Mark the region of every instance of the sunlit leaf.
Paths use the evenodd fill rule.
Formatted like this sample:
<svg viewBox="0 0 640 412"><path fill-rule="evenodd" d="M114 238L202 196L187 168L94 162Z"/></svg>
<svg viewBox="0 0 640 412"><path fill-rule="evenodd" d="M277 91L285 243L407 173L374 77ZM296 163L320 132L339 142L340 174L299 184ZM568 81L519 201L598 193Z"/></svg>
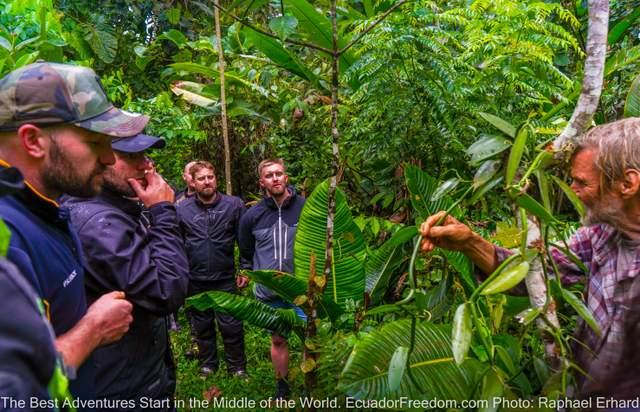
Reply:
<svg viewBox="0 0 640 412"><path fill-rule="evenodd" d="M488 160L482 164L476 172L473 179L473 185L474 189L478 189L483 185L491 180L496 174L499 170L502 164L502 160Z"/></svg>
<svg viewBox="0 0 640 412"><path fill-rule="evenodd" d="M470 163L473 165L478 165L482 162L506 150L510 147L511 143L510 141L500 136L490 135L484 135L475 142L466 150L466 154L470 157Z"/></svg>
<svg viewBox="0 0 640 412"><path fill-rule="evenodd" d="M516 128L511 124L505 120L497 116L488 113L480 112L479 111L478 115L498 129L510 137L515 137L516 133Z"/></svg>
<svg viewBox="0 0 640 412"><path fill-rule="evenodd" d="M456 363L459 365L464 362L470 346L472 334L472 324L470 306L469 308L470 303L463 303L458 306L454 316L452 328L452 350Z"/></svg>
<svg viewBox="0 0 640 412"><path fill-rule="evenodd" d="M409 351L408 347L404 346L399 346L395 351L391 359L388 370L388 383L390 391L395 391L399 389L403 377L405 372Z"/></svg>
<svg viewBox="0 0 640 412"><path fill-rule="evenodd" d="M513 181L519 167L527 140L530 134L530 126L526 123L520 127L518 131L510 152L505 172L505 183L509 186Z"/></svg>
<svg viewBox="0 0 640 412"><path fill-rule="evenodd" d="M517 264L503 269L501 273L489 283L484 288L481 293L483 295L490 295L507 291L521 282L526 276L529 270L529 263L525 260Z"/></svg>

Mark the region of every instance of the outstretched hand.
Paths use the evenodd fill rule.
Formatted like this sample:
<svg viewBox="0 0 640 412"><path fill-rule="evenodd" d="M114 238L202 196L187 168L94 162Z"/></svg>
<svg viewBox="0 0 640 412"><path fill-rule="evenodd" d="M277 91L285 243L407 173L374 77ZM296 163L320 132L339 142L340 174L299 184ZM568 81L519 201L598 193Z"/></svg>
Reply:
<svg viewBox="0 0 640 412"><path fill-rule="evenodd" d="M427 218L420 227L421 236L423 236L421 248L423 251L430 252L437 246L445 249L452 250L461 251L467 248L474 235L470 228L445 212L442 211ZM444 218L440 225L437 223Z"/></svg>
<svg viewBox="0 0 640 412"><path fill-rule="evenodd" d="M175 194L173 190L163 178L154 170L150 170L144 175L147 183L145 188L135 179L128 179L129 183L139 199L144 204L147 209L158 203L163 202L168 202L173 203L175 199Z"/></svg>

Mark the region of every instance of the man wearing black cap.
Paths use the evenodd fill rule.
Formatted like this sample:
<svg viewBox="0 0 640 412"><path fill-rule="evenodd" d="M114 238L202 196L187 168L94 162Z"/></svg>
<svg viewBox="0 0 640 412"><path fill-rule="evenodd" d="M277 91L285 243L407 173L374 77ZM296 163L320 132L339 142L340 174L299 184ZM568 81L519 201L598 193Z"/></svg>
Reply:
<svg viewBox="0 0 640 412"><path fill-rule="evenodd" d="M110 145L113 137L131 136L141 132L148 121L148 117L119 110L111 104L93 70L78 66L41 62L19 68L0 79L0 168L17 167L25 177L25 189L0 199L0 215L12 233L6 259L14 263L35 291L56 335L55 345L69 368L71 391L76 398L89 399L95 397L93 363L88 359L94 348L117 341L130 328L132 307L121 290L117 289L98 298L88 308L84 286L84 275L77 237L69 225L68 216L59 207L57 200L64 193L80 196L93 196L99 191L106 166L115 162ZM16 316L3 311L0 316Z"/></svg>
<svg viewBox="0 0 640 412"><path fill-rule="evenodd" d="M177 220L173 190L153 168L145 154L146 149L163 147L166 142L156 137L140 134L136 136L114 140L112 144L116 160L105 172L102 192L93 199L70 198L64 202L70 211L72 223L79 235L86 261L86 289L90 300L102 293L113 290L123 290L134 306L134 320L128 333L117 343L97 350L93 355L97 365L96 382L98 397L113 400L131 400L127 410L153 409L159 411L173 411L173 397L175 389L175 376L165 317L183 304L188 289L188 264ZM110 410L125 409L111 406ZM152 398L159 403L148 403Z"/></svg>

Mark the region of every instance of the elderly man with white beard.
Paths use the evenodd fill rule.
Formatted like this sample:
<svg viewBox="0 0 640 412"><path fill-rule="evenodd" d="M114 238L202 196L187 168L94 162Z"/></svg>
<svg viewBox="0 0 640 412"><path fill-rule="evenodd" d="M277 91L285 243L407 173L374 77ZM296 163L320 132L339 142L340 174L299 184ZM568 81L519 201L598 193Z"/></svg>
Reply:
<svg viewBox="0 0 640 412"><path fill-rule="evenodd" d="M588 308L592 311L602 331L602 336L596 335L584 322L580 323L576 332L576 338L587 346L576 345L575 355L579 365L588 373L580 390L582 397L597 395L627 397L640 395L640 387L624 391L615 383L615 376L629 375L623 371L630 366L625 354L633 353L640 349L640 344L632 337L633 323L640 318L635 313L640 311L640 191L640 118L630 118L592 128L583 138L571 159L571 188L582 201L588 210L582 226L569 240L569 249L582 261L589 272L585 273L561 251L552 248L551 255L557 266L564 285L582 281L586 283L585 297ZM436 224L445 212L428 217L421 227L423 251L430 251L437 247L464 252L484 274L490 274L512 253L490 243L451 216L447 216L441 225Z"/></svg>

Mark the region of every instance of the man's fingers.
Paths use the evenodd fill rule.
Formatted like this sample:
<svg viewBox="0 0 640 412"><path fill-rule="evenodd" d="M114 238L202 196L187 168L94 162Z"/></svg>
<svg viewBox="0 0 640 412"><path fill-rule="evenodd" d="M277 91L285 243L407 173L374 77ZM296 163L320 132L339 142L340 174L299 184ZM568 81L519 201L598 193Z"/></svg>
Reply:
<svg viewBox="0 0 640 412"><path fill-rule="evenodd" d="M448 226L436 226L431 228L429 236L435 239L431 240L434 241L438 238L443 237L449 237L455 234L455 228Z"/></svg>
<svg viewBox="0 0 640 412"><path fill-rule="evenodd" d="M421 246L421 250L425 252L429 252L433 250L435 246L429 239L423 239L422 242Z"/></svg>
<svg viewBox="0 0 640 412"><path fill-rule="evenodd" d="M125 293L122 291L113 291L108 293L105 295L111 296L115 299L125 299Z"/></svg>
<svg viewBox="0 0 640 412"><path fill-rule="evenodd" d="M420 230L422 235L425 236L429 236L430 229L442 218L446 212L445 211L441 211L437 213L428 217L422 225L421 224Z"/></svg>
<svg viewBox="0 0 640 412"><path fill-rule="evenodd" d="M144 192L144 190L141 185L137 180L133 178L129 178L128 181L128 182L134 191L139 197L140 195L140 194ZM147 180L148 182L148 177Z"/></svg>

